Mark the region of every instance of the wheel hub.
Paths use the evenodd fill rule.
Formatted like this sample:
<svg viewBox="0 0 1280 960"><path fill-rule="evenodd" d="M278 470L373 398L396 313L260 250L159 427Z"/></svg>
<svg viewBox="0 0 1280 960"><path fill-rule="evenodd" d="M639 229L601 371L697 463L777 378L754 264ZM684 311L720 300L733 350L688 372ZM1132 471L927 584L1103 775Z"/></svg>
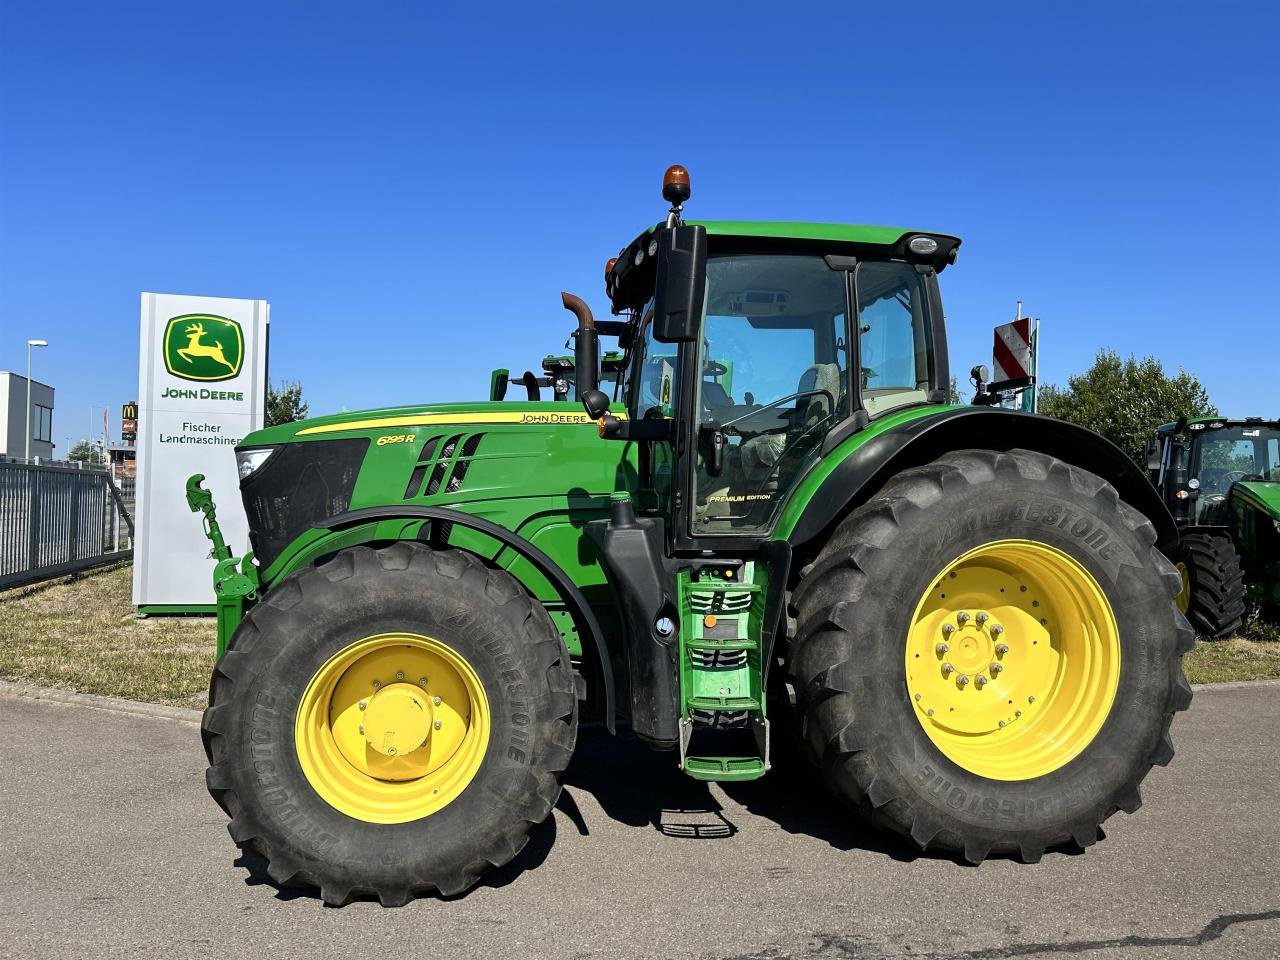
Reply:
<svg viewBox="0 0 1280 960"><path fill-rule="evenodd" d="M998 779L1021 779L1060 765L1067 750L1081 750L1106 717L1118 675L1118 640L1109 606L1089 574L1067 555L1046 546L1026 541L1002 541L971 551L949 566L921 600L907 638L906 689L917 717L932 740L952 759L973 772Z"/></svg>
<svg viewBox="0 0 1280 960"><path fill-rule="evenodd" d="M426 745L431 732L432 722L432 704L426 693L411 683L397 682L377 690L368 702L361 724L365 740L369 747L386 757L404 756Z"/></svg>
<svg viewBox="0 0 1280 960"><path fill-rule="evenodd" d="M335 808L366 822L402 822L424 816L446 805L461 792L477 771L487 746L491 718L483 688L472 667L456 652L432 638L411 634L382 634L359 641L338 652L319 669L303 695L294 729L299 759L312 786Z"/></svg>

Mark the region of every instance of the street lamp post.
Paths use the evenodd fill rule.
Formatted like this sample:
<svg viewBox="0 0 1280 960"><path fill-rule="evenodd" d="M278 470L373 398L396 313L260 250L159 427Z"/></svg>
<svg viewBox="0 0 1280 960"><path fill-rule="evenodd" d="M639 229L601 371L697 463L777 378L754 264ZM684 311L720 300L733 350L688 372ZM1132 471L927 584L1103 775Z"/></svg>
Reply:
<svg viewBox="0 0 1280 960"><path fill-rule="evenodd" d="M28 463L30 460L31 422L33 410L31 400L32 347L48 347L48 341L41 339L28 339L27 343L28 349L27 384L26 423L26 438L24 458Z"/></svg>

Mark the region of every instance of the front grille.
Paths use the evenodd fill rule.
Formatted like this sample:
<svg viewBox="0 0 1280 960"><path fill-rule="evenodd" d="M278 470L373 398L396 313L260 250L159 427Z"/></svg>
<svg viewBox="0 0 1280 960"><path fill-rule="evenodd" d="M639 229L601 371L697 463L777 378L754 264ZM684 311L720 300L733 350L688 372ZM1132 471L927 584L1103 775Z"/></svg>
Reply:
<svg viewBox="0 0 1280 960"><path fill-rule="evenodd" d="M347 511L362 461L369 443L367 438L348 439L289 443L279 448L262 467L241 484L241 490L250 529L250 538L259 564L265 570L290 543L314 524Z"/></svg>

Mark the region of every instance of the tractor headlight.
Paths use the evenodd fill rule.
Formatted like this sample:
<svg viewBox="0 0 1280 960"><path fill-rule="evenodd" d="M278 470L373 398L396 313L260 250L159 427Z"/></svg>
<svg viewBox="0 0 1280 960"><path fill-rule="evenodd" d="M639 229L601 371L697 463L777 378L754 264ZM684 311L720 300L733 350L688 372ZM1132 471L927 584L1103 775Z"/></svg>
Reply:
<svg viewBox="0 0 1280 960"><path fill-rule="evenodd" d="M238 475L241 481L246 480L264 464L275 451L274 448L256 448L236 452Z"/></svg>

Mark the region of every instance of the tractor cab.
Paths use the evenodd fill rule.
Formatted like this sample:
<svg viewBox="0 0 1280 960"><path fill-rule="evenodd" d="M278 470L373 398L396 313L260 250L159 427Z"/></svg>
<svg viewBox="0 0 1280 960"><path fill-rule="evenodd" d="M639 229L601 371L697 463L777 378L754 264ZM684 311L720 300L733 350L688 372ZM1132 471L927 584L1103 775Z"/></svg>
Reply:
<svg viewBox="0 0 1280 960"><path fill-rule="evenodd" d="M1280 422L1254 418L1231 420L1220 418L1200 418L1162 425L1148 447L1148 468L1175 516L1182 524L1200 526L1226 526L1229 518L1231 493L1237 484L1280 484Z"/></svg>
<svg viewBox="0 0 1280 960"><path fill-rule="evenodd" d="M613 313L627 318L619 337L626 354L621 393L627 416L617 416L601 393L582 390L583 402L606 438L641 443L640 487L653 494L656 512L671 513L670 541L675 550L703 550L720 540L741 545L768 537L796 486L826 452L872 423L885 423L906 409L947 404L949 376L937 275L956 258L958 238L889 228L802 223L684 222L680 214L688 192L687 173L678 167L668 171L663 194L673 205L667 221L643 232L607 264L606 287ZM590 353L589 334L580 330L576 341Z"/></svg>

